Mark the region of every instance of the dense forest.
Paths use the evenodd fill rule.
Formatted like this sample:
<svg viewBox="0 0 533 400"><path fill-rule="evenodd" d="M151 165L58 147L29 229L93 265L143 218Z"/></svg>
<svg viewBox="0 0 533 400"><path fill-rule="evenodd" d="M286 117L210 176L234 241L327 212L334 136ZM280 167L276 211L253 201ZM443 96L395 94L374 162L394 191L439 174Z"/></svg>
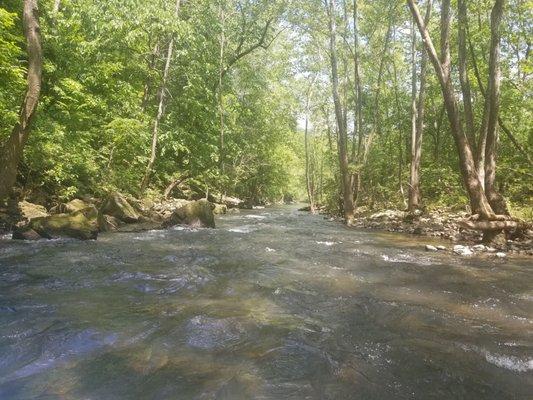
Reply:
<svg viewBox="0 0 533 400"><path fill-rule="evenodd" d="M351 222L359 209L393 208L414 211L441 208L469 209L476 229L505 230L533 217L532 63L530 54L533 10L527 0L384 1L350 0L203 0L105 1L83 0L3 0L0 9L0 196L3 201L26 199L49 207L82 196L102 197L114 190L138 198L233 196L254 204L308 199L312 211L320 207Z"/></svg>

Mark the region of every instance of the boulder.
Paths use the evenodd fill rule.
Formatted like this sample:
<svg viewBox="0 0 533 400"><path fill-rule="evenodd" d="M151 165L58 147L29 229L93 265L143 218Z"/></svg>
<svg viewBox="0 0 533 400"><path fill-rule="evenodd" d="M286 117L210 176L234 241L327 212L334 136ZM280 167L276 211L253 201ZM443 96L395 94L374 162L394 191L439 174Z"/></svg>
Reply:
<svg viewBox="0 0 533 400"><path fill-rule="evenodd" d="M83 200L79 199L74 199L69 202L60 204L54 207L50 211L53 213L72 213L83 210L89 208L94 207L94 205Z"/></svg>
<svg viewBox="0 0 533 400"><path fill-rule="evenodd" d="M228 210L228 207L224 204L220 204L214 203L214 206L213 213L218 215L221 214L226 214Z"/></svg>
<svg viewBox="0 0 533 400"><path fill-rule="evenodd" d="M193 201L175 210L167 221L165 221L164 226L168 227L176 225L186 225L194 227L204 227L215 228L214 213L213 214L214 205L206 200L199 200L197 201Z"/></svg>
<svg viewBox="0 0 533 400"><path fill-rule="evenodd" d="M100 213L98 217L98 223L99 231L102 232L110 232L117 231L122 224L123 224L121 221L114 217L106 214L102 214Z"/></svg>
<svg viewBox="0 0 533 400"><path fill-rule="evenodd" d="M94 207L68 214L58 214L50 216L34 218L25 226L16 228L13 233L13 239L34 240L41 238L51 239L56 238L73 238L83 240L91 240L96 239L98 234L97 212Z"/></svg>
<svg viewBox="0 0 533 400"><path fill-rule="evenodd" d="M26 221L29 221L35 218L46 217L49 215L45 207L25 201L23 201L18 203L18 210L22 219Z"/></svg>
<svg viewBox="0 0 533 400"><path fill-rule="evenodd" d="M138 213L126 199L123 195L115 192L108 195L108 196L102 205L100 211L101 214L108 215L118 219L124 222L129 223L138 222L140 217L139 213Z"/></svg>

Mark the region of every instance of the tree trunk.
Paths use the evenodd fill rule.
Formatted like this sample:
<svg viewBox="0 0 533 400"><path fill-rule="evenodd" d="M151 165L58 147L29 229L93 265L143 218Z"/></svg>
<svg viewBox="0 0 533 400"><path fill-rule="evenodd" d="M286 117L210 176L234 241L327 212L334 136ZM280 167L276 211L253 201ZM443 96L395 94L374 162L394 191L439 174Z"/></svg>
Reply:
<svg viewBox="0 0 533 400"><path fill-rule="evenodd" d="M418 98L418 102L416 99L416 73L414 51L416 50L415 41L416 36L413 24L413 57L412 61L413 65L413 120L413 129L411 145L411 167L410 174L409 195L408 210L412 212L420 208L421 204L420 179L420 169L422 149L422 144L424 124L425 106L427 63L427 52L422 48L420 68L420 84ZM428 0L426 13L424 22L426 26L429 22L431 14L432 1Z"/></svg>
<svg viewBox="0 0 533 400"><path fill-rule="evenodd" d="M500 59L500 28L505 0L496 0L491 15L491 39L489 65L489 76L486 99L488 112L487 123L487 130L485 154L485 192L489 202L494 211L498 214L502 214L509 215L506 203L504 199L495 187L496 173L496 165L498 138L498 121L500 102L500 88L501 84Z"/></svg>
<svg viewBox="0 0 533 400"><path fill-rule="evenodd" d="M314 186L311 174L310 166L309 135L309 122L310 106L312 87L314 83L314 78L307 91L306 95L305 118L304 138L305 146L305 165L306 181L307 193L310 206L310 212L315 213L315 204L314 197L315 199Z"/></svg>
<svg viewBox="0 0 533 400"><path fill-rule="evenodd" d="M18 168L23 153L23 149L30 133L31 125L36 113L41 90L42 68L42 52L39 19L37 0L24 0L23 7L23 24L24 34L27 45L28 60L27 79L27 88L20 111L18 122L14 127L9 137L3 145L0 154L0 202L10 195L17 178Z"/></svg>
<svg viewBox="0 0 533 400"><path fill-rule="evenodd" d="M164 113L166 94L166 89L174 47L174 37L171 37L168 47L165 65L163 73L162 83L158 93L158 109L154 123L152 133L152 138L151 153L143 179L141 183L140 191L142 195L149 185L154 163L157 155L157 148L159 132L159 126ZM176 18L179 18L180 0L176 0L175 13Z"/></svg>
<svg viewBox="0 0 533 400"><path fill-rule="evenodd" d="M56 15L59 11L61 4L61 0L54 0L53 10L52 11L53 15Z"/></svg>
<svg viewBox="0 0 533 400"><path fill-rule="evenodd" d="M433 65L440 84L449 121L452 134L454 138L459 155L460 164L460 168L465 186L469 197L472 213L481 215L485 219L493 219L494 213L485 195L483 188L478 179L474 159L471 148L462 126L451 75L450 55L449 50L450 18L450 0L443 0L442 5L441 28L441 48L442 58L440 59L436 51L431 38L414 0L407 0L409 7L418 26L420 33L424 40L424 45Z"/></svg>
<svg viewBox="0 0 533 400"><path fill-rule="evenodd" d="M459 76L463 100L465 125L466 132L473 150L476 143L475 136L474 117L470 81L468 75L467 52L466 38L467 36L467 0L458 0L458 60Z"/></svg>
<svg viewBox="0 0 533 400"><path fill-rule="evenodd" d="M330 0L328 13L329 19L329 39L330 57L332 81L332 90L338 133L338 148L339 164L340 168L342 185L343 205L344 217L347 224L350 224L354 217L354 204L352 192L352 181L349 169L349 163L347 151L347 127L345 123L346 119L343 110L339 93L339 87L338 64L336 44L336 29L335 12L336 14L335 0Z"/></svg>
<svg viewBox="0 0 533 400"><path fill-rule="evenodd" d="M219 171L222 176L225 172L224 157L225 157L224 150L225 143L224 142L225 125L224 114L225 111L223 97L223 79L225 72L224 62L225 52L225 11L222 5L220 5L219 14L221 25L221 31L219 39L220 44L219 61L218 91L218 99L219 125Z"/></svg>

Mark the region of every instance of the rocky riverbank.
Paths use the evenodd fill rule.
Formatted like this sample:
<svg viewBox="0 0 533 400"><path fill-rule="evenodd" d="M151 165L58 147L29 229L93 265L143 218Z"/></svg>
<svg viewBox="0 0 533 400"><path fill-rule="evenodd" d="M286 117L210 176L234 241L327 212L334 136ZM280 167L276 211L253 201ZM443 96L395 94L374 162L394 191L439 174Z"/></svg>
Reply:
<svg viewBox="0 0 533 400"><path fill-rule="evenodd" d="M460 223L468 218L469 214L465 212L452 212L447 210L413 213L397 210L385 210L377 212L373 212L361 206L357 211L355 220L349 225L358 228L396 232L448 240L452 243L443 250L430 245L425 250L432 251L442 251L447 250L459 255L467 256L477 253L483 253L501 257L511 254L533 256L533 229L520 232L510 232L506 235L500 234L489 244L482 244L482 232L463 228ZM325 218L336 218L329 215ZM421 240L421 247L425 245Z"/></svg>
<svg viewBox="0 0 533 400"><path fill-rule="evenodd" d="M41 205L34 204L26 201L22 201L0 210L0 231L5 236L12 235L12 239L29 240L64 238L72 238L84 240L96 239L101 232L129 232L159 229L166 229L176 225L184 225L194 227L215 228L215 222L214 215L238 211L236 207L243 206L241 201L237 199L220 197L221 203L214 203L207 200L166 199L158 201L140 200L125 196L119 193L110 193L105 199L88 198L80 199L74 199L67 203L56 204L48 209Z"/></svg>

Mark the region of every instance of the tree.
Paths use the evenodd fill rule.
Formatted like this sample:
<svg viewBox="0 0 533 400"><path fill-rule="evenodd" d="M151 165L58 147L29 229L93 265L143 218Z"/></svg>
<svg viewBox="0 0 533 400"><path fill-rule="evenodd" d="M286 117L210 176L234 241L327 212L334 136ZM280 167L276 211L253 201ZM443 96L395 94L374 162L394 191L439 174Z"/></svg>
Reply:
<svg viewBox="0 0 533 400"><path fill-rule="evenodd" d="M140 190L141 194L144 193L149 184L153 167L157 154L157 148L159 133L159 126L164 113L167 84L174 48L174 35L170 39L167 50L167 54L163 72L161 87L160 87L157 95L158 99L158 107L156 117L153 125L152 136L151 154L150 155L144 176L141 183ZM176 0L175 9L175 15L176 21L179 17L180 5L181 0Z"/></svg>
<svg viewBox="0 0 533 400"><path fill-rule="evenodd" d="M408 206L408 210L412 212L420 208L421 203L420 180L420 169L424 123L426 87L427 53L423 48L420 63L420 80L418 96L418 102L416 99L416 65L415 61L416 39L415 29L413 20L412 33L412 125L411 148L411 162L409 188ZM424 21L425 27L429 23L431 14L432 0L428 0L426 13Z"/></svg>
<svg viewBox="0 0 533 400"><path fill-rule="evenodd" d="M331 74L333 100L334 104L338 135L338 152L341 175L344 217L347 224L350 224L354 217L355 207L352 192L353 184L351 175L349 169L348 150L347 145L348 139L346 117L346 111L342 105L339 92L339 79L337 49L337 38L336 9L335 0L329 0L328 10L329 46Z"/></svg>
<svg viewBox="0 0 533 400"><path fill-rule="evenodd" d="M417 5L414 0L408 0L408 4L419 30L439 81L450 125L451 132L454 138L459 156L460 168L468 194L473 214L478 214L485 219L494 219L495 215L487 198L476 172L476 165L471 147L462 125L451 72L450 40L451 26L451 19L450 0L443 0L441 10L441 21L440 25L441 35L440 41L441 45L440 58L437 53L427 28L423 20Z"/></svg>
<svg viewBox="0 0 533 400"><path fill-rule="evenodd" d="M27 46L28 61L27 76L27 87L23 102L20 109L19 119L6 142L3 145L0 151L0 200L5 199L10 193L16 181L19 163L22 157L24 147L28 139L33 121L36 113L41 90L42 68L42 53L38 6L36 0L24 0L23 7L23 22L24 34Z"/></svg>

